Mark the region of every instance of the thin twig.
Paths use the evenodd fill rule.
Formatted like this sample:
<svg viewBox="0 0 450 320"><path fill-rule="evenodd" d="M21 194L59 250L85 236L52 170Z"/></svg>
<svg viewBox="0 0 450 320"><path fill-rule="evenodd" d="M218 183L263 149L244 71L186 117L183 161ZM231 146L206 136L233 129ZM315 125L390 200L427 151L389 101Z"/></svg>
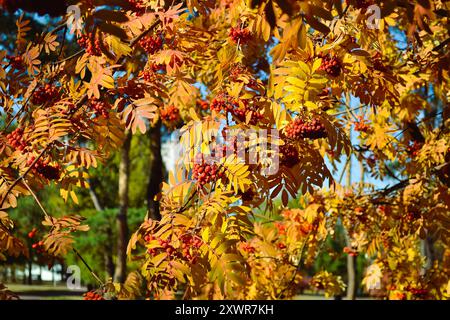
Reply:
<svg viewBox="0 0 450 320"><path fill-rule="evenodd" d="M77 256L78 256L89 271L94 278L98 281L101 286L104 286L104 284L102 280L98 277L89 265L81 255L75 248L72 248L72 249Z"/></svg>
<svg viewBox="0 0 450 320"><path fill-rule="evenodd" d="M38 156L24 173L20 176L10 185L3 198L1 203L0 204L0 208L2 208L9 194L18 183L27 176L27 175L32 169L35 165L40 159L51 144L50 142L41 152Z"/></svg>
<svg viewBox="0 0 450 320"><path fill-rule="evenodd" d="M36 195L26 181L22 177L22 181L26 187L28 189L35 200L36 202L43 212L46 218L50 217L49 216L49 215L41 203Z"/></svg>

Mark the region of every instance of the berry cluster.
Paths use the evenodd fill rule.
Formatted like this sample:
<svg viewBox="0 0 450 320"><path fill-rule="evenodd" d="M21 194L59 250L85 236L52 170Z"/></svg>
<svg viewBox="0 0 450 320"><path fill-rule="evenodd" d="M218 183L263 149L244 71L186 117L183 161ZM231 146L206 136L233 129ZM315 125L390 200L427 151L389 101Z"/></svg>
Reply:
<svg viewBox="0 0 450 320"><path fill-rule="evenodd" d="M300 162L299 155L297 148L294 145L290 144L287 144L280 146L280 161L281 165L291 168Z"/></svg>
<svg viewBox="0 0 450 320"><path fill-rule="evenodd" d="M152 64L140 73L140 77L144 79L145 82L151 82L155 81L158 73L160 72L164 72L166 68L164 64L158 64L152 63Z"/></svg>
<svg viewBox="0 0 450 320"><path fill-rule="evenodd" d="M162 120L167 123L170 124L175 124L179 122L181 118L180 117L180 110L176 107L172 105L171 105L160 110L160 115Z"/></svg>
<svg viewBox="0 0 450 320"><path fill-rule="evenodd" d="M182 254L184 258L192 264L196 263L200 254L199 250L202 245L202 240L198 237L194 237L190 235L183 235L181 238L182 244L181 246L182 250Z"/></svg>
<svg viewBox="0 0 450 320"><path fill-rule="evenodd" d="M0 0L0 6L9 11L14 12L21 9L28 12L34 12L40 15L44 15L47 14L53 17L65 15L66 11L66 5L65 1L39 0L41 1L31 0Z"/></svg>
<svg viewBox="0 0 450 320"><path fill-rule="evenodd" d="M197 183L202 186L210 182L215 181L223 177L223 172L219 170L218 166L215 164L207 164L205 161L205 156L200 153L195 156L195 162L193 170L193 179L197 180Z"/></svg>
<svg viewBox="0 0 450 320"><path fill-rule="evenodd" d="M32 103L36 105L40 105L45 103L52 102L60 98L60 93L58 89L54 86L50 84L46 84L42 87L37 88L33 94L31 101Z"/></svg>
<svg viewBox="0 0 450 320"><path fill-rule="evenodd" d="M340 75L342 68L341 62L339 60L336 56L331 57L333 56L329 55L330 54L325 55L321 53L319 56L322 60L321 67L320 65L319 70L325 71L327 74L333 77L337 77Z"/></svg>
<svg viewBox="0 0 450 320"><path fill-rule="evenodd" d="M18 128L14 130L14 131L7 135L8 143L14 148L20 151L22 151L27 147L27 143L24 138L23 136L24 132L22 128Z"/></svg>
<svg viewBox="0 0 450 320"><path fill-rule="evenodd" d="M153 54L160 50L161 49L163 45L163 41L162 36L158 35L153 35L155 36L147 36L139 40L139 44L144 50L147 54Z"/></svg>
<svg viewBox="0 0 450 320"><path fill-rule="evenodd" d="M196 107L202 110L207 110L209 108L210 104L208 101L199 99L196 102Z"/></svg>
<svg viewBox="0 0 450 320"><path fill-rule="evenodd" d="M92 56L101 56L101 44L99 39L93 36L95 35L92 34L84 34L79 38L77 40L78 44L85 49L88 54Z"/></svg>
<svg viewBox="0 0 450 320"><path fill-rule="evenodd" d="M250 100L242 99L241 101L243 105L242 107L239 102L232 98L223 94L219 94L218 96L211 101L210 108L211 110L219 112L223 110L230 113L241 122L245 121L248 113L252 112L249 124L255 124L263 118L263 114L257 111L255 106L250 104Z"/></svg>
<svg viewBox="0 0 450 320"><path fill-rule="evenodd" d="M320 121L320 120L315 118L310 121L306 122L299 118L296 118L287 126L286 131L287 138L294 139L306 138L311 139L317 139L326 137L327 133L326 132L325 127Z"/></svg>
<svg viewBox="0 0 450 320"><path fill-rule="evenodd" d="M281 237L281 235L286 235L286 225L281 222L275 222L274 225L278 231L278 233Z"/></svg>
<svg viewBox="0 0 450 320"><path fill-rule="evenodd" d="M237 28L232 27L229 32L229 36L234 43L243 45L250 41L252 37L250 30L247 28L235 27Z"/></svg>
<svg viewBox="0 0 450 320"><path fill-rule="evenodd" d="M255 253L256 249L250 244L246 242L242 243L241 246L242 250L250 254Z"/></svg>
<svg viewBox="0 0 450 320"><path fill-rule="evenodd" d="M423 145L421 142L415 141L414 140L413 144L408 146L407 149L408 154L410 154L412 158L417 157Z"/></svg>
<svg viewBox="0 0 450 320"><path fill-rule="evenodd" d="M111 105L108 103L104 101L96 99L91 99L90 103L89 101L89 106L94 112L97 117L98 117L102 116L103 118L108 119L109 117L109 110L111 109Z"/></svg>
<svg viewBox="0 0 450 320"><path fill-rule="evenodd" d="M37 250L35 251L39 254L41 254L45 252L44 243L42 240L38 242L32 244L32 249Z"/></svg>
<svg viewBox="0 0 450 320"><path fill-rule="evenodd" d="M59 180L61 168L59 164L51 165L50 166L49 161L48 159L43 161L44 160L39 159L34 165L33 170L33 172L42 178L50 180ZM27 162L27 166L31 166L35 160L35 159L34 155L33 157L29 158Z"/></svg>
<svg viewBox="0 0 450 320"><path fill-rule="evenodd" d="M169 240L165 240L160 238L158 240L159 244L161 247L169 256L173 254L176 250L169 242Z"/></svg>
<svg viewBox="0 0 450 320"><path fill-rule="evenodd" d="M84 296L84 300L105 300L102 295L101 295L94 291L89 291L82 296Z"/></svg>
<svg viewBox="0 0 450 320"><path fill-rule="evenodd" d="M369 131L370 130L370 126L365 122L362 116L359 116L358 119L358 121L354 123L354 127L355 131L363 132L365 133Z"/></svg>
<svg viewBox="0 0 450 320"><path fill-rule="evenodd" d="M13 69L20 71L24 70L25 69L23 57L21 55L15 56L7 55L6 57L9 61L9 62Z"/></svg>
<svg viewBox="0 0 450 320"><path fill-rule="evenodd" d="M214 98L211 102L210 106L210 110L219 112L223 110L223 111L228 112L233 112L234 109L238 108L238 104L235 100L230 97L223 94L220 94Z"/></svg>

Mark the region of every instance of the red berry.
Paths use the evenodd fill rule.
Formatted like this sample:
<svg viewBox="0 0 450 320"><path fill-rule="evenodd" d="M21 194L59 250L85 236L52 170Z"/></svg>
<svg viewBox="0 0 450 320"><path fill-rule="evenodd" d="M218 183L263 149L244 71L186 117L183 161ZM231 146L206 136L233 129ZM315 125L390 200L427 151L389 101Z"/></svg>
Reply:
<svg viewBox="0 0 450 320"><path fill-rule="evenodd" d="M235 27L237 28L231 28L229 34L229 36L234 43L243 45L247 43L251 40L252 36L250 30L247 28Z"/></svg>
<svg viewBox="0 0 450 320"><path fill-rule="evenodd" d="M295 118L286 128L286 136L291 139L302 139L307 138L312 140L326 137L327 134L324 126L319 119L315 118L307 122L306 122L299 118Z"/></svg>
<svg viewBox="0 0 450 320"><path fill-rule="evenodd" d="M223 177L223 173L219 169L215 163L209 164L205 162L205 156L202 154L197 154L196 159L193 170L193 179L197 180L198 186L202 186L208 183L213 182Z"/></svg>
<svg viewBox="0 0 450 320"><path fill-rule="evenodd" d="M89 55L94 56L101 56L101 51L100 40L93 35L92 33L87 33L89 34L84 34L80 36L77 41L80 46L84 48Z"/></svg>
<svg viewBox="0 0 450 320"><path fill-rule="evenodd" d="M177 125L180 121L181 119L180 112L178 108L172 105L160 110L160 114L162 121L163 121L170 127Z"/></svg>
<svg viewBox="0 0 450 320"><path fill-rule="evenodd" d="M322 60L321 67L320 65L319 70L323 70L324 71L329 75L333 77L336 77L340 75L342 68L341 62L339 60L336 56L333 57L329 55L330 54L325 55L321 53L319 56Z"/></svg>
<svg viewBox="0 0 450 320"><path fill-rule="evenodd" d="M54 102L54 101L59 99L60 97L60 93L58 89L54 86L50 84L46 84L42 87L40 87L34 91L31 101L33 104L38 105Z"/></svg>
<svg viewBox="0 0 450 320"><path fill-rule="evenodd" d="M94 291L89 291L82 296L84 296L84 300L105 300L102 295L101 295Z"/></svg>
<svg viewBox="0 0 450 320"><path fill-rule="evenodd" d="M139 40L139 44L144 50L147 54L154 54L163 48L163 39L161 35L155 35L153 36L147 36Z"/></svg>
<svg viewBox="0 0 450 320"><path fill-rule="evenodd" d="M360 121L355 122L355 131L364 132L368 132L370 130L370 126L364 121L363 117L359 116L358 119Z"/></svg>
<svg viewBox="0 0 450 320"><path fill-rule="evenodd" d="M103 116L102 117L108 120L109 116L109 112L112 107L111 106L108 102L101 100L93 98L89 101L88 105L94 112L97 117Z"/></svg>

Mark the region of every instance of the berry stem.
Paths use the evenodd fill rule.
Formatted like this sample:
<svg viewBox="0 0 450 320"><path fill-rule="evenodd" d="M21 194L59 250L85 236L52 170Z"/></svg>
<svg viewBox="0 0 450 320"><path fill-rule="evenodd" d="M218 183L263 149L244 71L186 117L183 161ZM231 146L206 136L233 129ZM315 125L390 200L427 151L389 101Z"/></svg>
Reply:
<svg viewBox="0 0 450 320"><path fill-rule="evenodd" d="M43 212L46 218L47 218L51 217L49 215L43 206L34 192L28 184L24 178L22 178L22 181L26 187L30 192L33 197L40 208Z"/></svg>

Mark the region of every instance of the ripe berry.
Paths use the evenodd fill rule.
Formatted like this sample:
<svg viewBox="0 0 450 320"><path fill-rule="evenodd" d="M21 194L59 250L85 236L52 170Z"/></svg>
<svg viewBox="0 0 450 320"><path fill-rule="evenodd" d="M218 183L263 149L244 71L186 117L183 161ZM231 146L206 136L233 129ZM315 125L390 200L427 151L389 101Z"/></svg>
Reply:
<svg viewBox="0 0 450 320"><path fill-rule="evenodd" d="M34 165L33 169L32 169L35 174L44 179L53 180L59 180L61 168L59 164L51 165L50 165L48 160L44 161L40 158ZM31 166L35 160L35 159L34 155L27 160L27 166Z"/></svg>
<svg viewBox="0 0 450 320"><path fill-rule="evenodd" d="M182 242L181 249L182 247L182 256L188 261L194 265L197 261L200 254L199 250L203 243L201 239L197 237L195 237L191 235L183 235L180 239Z"/></svg>
<svg viewBox="0 0 450 320"><path fill-rule="evenodd" d="M33 228L28 234L28 238L30 238L30 239L35 237L36 233L37 233L37 229L35 228Z"/></svg>
<svg viewBox="0 0 450 320"><path fill-rule="evenodd" d="M82 296L84 296L84 300L105 300L102 295L101 295L94 291L89 291Z"/></svg>
<svg viewBox="0 0 450 320"><path fill-rule="evenodd" d="M411 157L416 158L419 153L423 145L423 143L416 141L414 141L413 144L408 146L407 149L407 153L411 155Z"/></svg>
<svg viewBox="0 0 450 320"><path fill-rule="evenodd" d="M218 166L214 163L215 164L209 164L205 162L205 156L202 154L197 154L195 158L195 162L193 170L193 179L195 179L199 185L201 187L208 183L213 182L222 178L223 176L223 172L219 170Z"/></svg>
<svg viewBox="0 0 450 320"><path fill-rule="evenodd" d="M179 109L172 105L160 110L160 114L162 121L163 121L170 126L174 126L175 125L181 120L180 113Z"/></svg>
<svg viewBox="0 0 450 320"><path fill-rule="evenodd" d="M286 245L284 243L280 242L281 243L277 243L277 247L282 250L286 248Z"/></svg>
<svg viewBox="0 0 450 320"><path fill-rule="evenodd" d="M51 103L60 98L60 94L58 89L54 86L50 84L46 84L42 87L40 87L35 90L31 99L31 102L36 105L40 105L46 103Z"/></svg>
<svg viewBox="0 0 450 320"><path fill-rule="evenodd" d="M26 149L27 145L28 145L23 136L24 132L22 128L18 128L14 130L14 131L7 135L7 138L8 142L11 146L17 150L22 151Z"/></svg>
<svg viewBox="0 0 450 320"><path fill-rule="evenodd" d="M81 35L81 37L77 39L78 44L85 49L88 54L92 56L101 56L101 51L100 40L91 33L87 33L89 34L85 34Z"/></svg>
<svg viewBox="0 0 450 320"><path fill-rule="evenodd" d="M109 116L109 110L111 109L111 105L107 102L93 98L89 101L89 102L88 106L92 109L97 117L103 116L102 117L108 120Z"/></svg>
<svg viewBox="0 0 450 320"><path fill-rule="evenodd" d="M247 114L251 112L250 124L255 124L265 116L259 112L254 104L251 104L251 100L245 99L240 100L241 106L238 101L224 94L220 94L211 101L210 108L211 110L219 112L222 111L231 113L238 121L244 122L247 118Z"/></svg>
<svg viewBox="0 0 450 320"><path fill-rule="evenodd" d="M359 116L358 119L358 121L353 124L355 125L354 127L355 131L363 132L365 133L369 131L370 130L370 126L365 122L362 116Z"/></svg>
<svg viewBox="0 0 450 320"><path fill-rule="evenodd" d="M147 54L153 54L162 49L163 43L163 39L161 35L154 35L152 36L147 36L139 40L139 44L144 50Z"/></svg>
<svg viewBox="0 0 450 320"><path fill-rule="evenodd" d="M280 161L281 165L291 168L300 162L299 155L297 148L294 145L290 144L287 144L280 146Z"/></svg>
<svg viewBox="0 0 450 320"><path fill-rule="evenodd" d="M235 100L228 96L223 94L220 94L211 101L210 108L213 111L221 112L219 111L232 112L234 108L238 108L237 103Z"/></svg>
<svg viewBox="0 0 450 320"><path fill-rule="evenodd" d="M158 64L152 63L144 70L140 72L139 76L146 82L153 82L158 79L158 74L165 72L166 68L164 64Z"/></svg>
<svg viewBox="0 0 450 320"><path fill-rule="evenodd" d="M38 242L32 244L32 249L36 250L37 253L40 254L44 252L45 252L44 243L42 240Z"/></svg>
<svg viewBox="0 0 450 320"><path fill-rule="evenodd" d="M196 102L196 107L202 110L207 110L209 108L210 104L208 101L199 99Z"/></svg>
<svg viewBox="0 0 450 320"><path fill-rule="evenodd" d="M329 75L333 77L336 77L340 75L342 67L341 63L337 57L335 56L330 56L329 54L325 55L321 53L320 52L319 57L323 59L322 60L321 67L320 65L319 70L323 70L324 71Z"/></svg>
<svg viewBox="0 0 450 320"><path fill-rule="evenodd" d="M344 247L343 252L349 254L349 255L354 257L358 255L358 251L352 248L348 247Z"/></svg>
<svg viewBox="0 0 450 320"><path fill-rule="evenodd" d="M242 250L246 252L251 254L254 253L255 253L256 249L250 244L246 242L242 243L241 246Z"/></svg>
<svg viewBox="0 0 450 320"><path fill-rule="evenodd" d="M250 30L248 28L244 28L236 27L237 28L232 27L229 32L229 36L234 43L243 45L250 41L252 37Z"/></svg>
<svg viewBox="0 0 450 320"><path fill-rule="evenodd" d="M25 66L23 58L21 55L17 56L13 56L7 55L6 57L9 61L9 62L13 69L20 71L23 71L25 68Z"/></svg>
<svg viewBox="0 0 450 320"><path fill-rule="evenodd" d="M286 129L286 136L291 139L296 139L307 138L312 140L326 137L327 135L325 128L325 126L321 123L319 119L315 118L307 122L306 122L299 118L297 118L292 121L288 125Z"/></svg>

